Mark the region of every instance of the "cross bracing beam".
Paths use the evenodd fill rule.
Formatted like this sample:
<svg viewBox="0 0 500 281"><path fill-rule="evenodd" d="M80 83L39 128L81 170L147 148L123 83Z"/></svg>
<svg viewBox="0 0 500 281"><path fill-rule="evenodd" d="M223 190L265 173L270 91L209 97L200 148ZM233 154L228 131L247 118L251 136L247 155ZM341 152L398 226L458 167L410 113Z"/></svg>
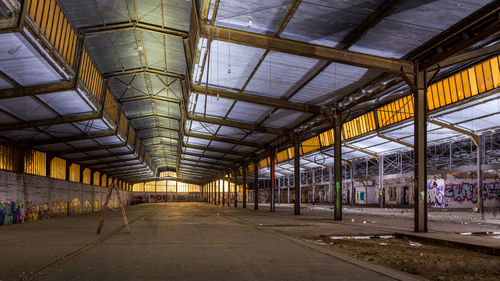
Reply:
<svg viewBox="0 0 500 281"><path fill-rule="evenodd" d="M129 120L134 120L147 118L154 117L158 117L165 118L177 121L181 121L181 119L166 115L162 114L144 114L146 115L141 115L130 117Z"/></svg>
<svg viewBox="0 0 500 281"><path fill-rule="evenodd" d="M459 133L470 137L477 147L479 143L479 136L476 134L468 130L463 129L455 126L451 124L446 123L435 119L429 119L429 122L439 126Z"/></svg>
<svg viewBox="0 0 500 281"><path fill-rule="evenodd" d="M225 154L238 155L236 156L248 157L252 156L251 154L235 151L230 150L226 150L218 148L212 147L208 147L190 144L184 144L181 146L188 148L194 149L203 150L221 153Z"/></svg>
<svg viewBox="0 0 500 281"><path fill-rule="evenodd" d="M202 22L200 30L201 37L212 37L218 40L274 51L314 58L329 61L371 69L378 69L384 71L398 73L403 72L412 75L414 71L413 63L409 61L387 58L339 49L287 39L272 37L266 35L254 33L224 27L209 25Z"/></svg>
<svg viewBox="0 0 500 281"><path fill-rule="evenodd" d="M245 102L286 109L310 113L315 114L322 114L323 111L321 106L314 105L310 104L306 104L294 102L281 99L277 99L264 96L245 93L232 91L228 90L209 87L193 84L191 87L192 91L197 93L204 94L211 96L217 96L222 98Z"/></svg>
<svg viewBox="0 0 500 281"><path fill-rule="evenodd" d="M48 119L29 121L19 123L3 124L0 125L0 131L15 130L45 126L49 126L54 125L67 123L87 121L101 118L101 113L94 113L90 114L79 115L59 117Z"/></svg>
<svg viewBox="0 0 500 281"><path fill-rule="evenodd" d="M188 114L188 119L190 120L226 126L249 130L257 131L267 133L278 135L287 136L289 134L288 130L279 129L279 128L268 127L246 123L215 118L209 117L205 117L198 115Z"/></svg>
<svg viewBox="0 0 500 281"><path fill-rule="evenodd" d="M235 139L227 138L216 136L204 134L189 132L187 132L183 135L185 136L202 139L215 141L224 142L232 144L253 147L257 148L262 149L266 148L268 146L265 144L257 143L253 142L243 141Z"/></svg>
<svg viewBox="0 0 500 281"><path fill-rule="evenodd" d="M84 161L100 159L104 158L117 157L131 155L136 156L136 154L132 151L128 152L114 153L109 152L108 154L102 155L91 156L82 158L72 159L73 162L80 162ZM126 161L125 159L124 161Z"/></svg>
<svg viewBox="0 0 500 281"><path fill-rule="evenodd" d="M381 133L378 133L377 136L384 139L406 146L410 148L414 148L414 145L407 142L403 141L402 140L390 137Z"/></svg>
<svg viewBox="0 0 500 281"><path fill-rule="evenodd" d="M112 72L108 72L103 74L103 77L108 78L114 78L126 76L136 74L146 73L155 75L160 76L175 78L180 80L184 80L184 75L172 72L151 68L143 67L139 67L141 68L124 69L126 70Z"/></svg>
<svg viewBox="0 0 500 281"><path fill-rule="evenodd" d="M369 151L365 149L359 148L351 145L345 144L344 145L345 147L350 149L358 151L366 154L372 156L377 159L378 162L380 160L380 156L377 154L373 152Z"/></svg>
<svg viewBox="0 0 500 281"><path fill-rule="evenodd" d="M65 142L80 141L78 140L92 139L104 137L115 136L117 135L117 133L114 129L113 131L107 131L96 133L84 134L61 138L57 138L46 140L36 141L32 144L33 146L44 145L55 144Z"/></svg>
<svg viewBox="0 0 500 281"><path fill-rule="evenodd" d="M204 164L212 165L216 165L224 167L234 167L234 165L228 164L217 163L216 161L207 161L195 159L190 158L186 158L182 157L181 160L184 161L196 162Z"/></svg>
<svg viewBox="0 0 500 281"><path fill-rule="evenodd" d="M118 100L118 102L124 104L124 103L128 103L149 100L165 102L171 103L180 104L180 100L169 98L157 96L139 96L141 97L136 97L126 98Z"/></svg>
<svg viewBox="0 0 500 281"><path fill-rule="evenodd" d="M224 158L222 158L210 155L194 153L185 151L181 153L182 154L191 156L205 158L209 159L213 159L219 161L233 162L235 161L230 159Z"/></svg>
<svg viewBox="0 0 500 281"><path fill-rule="evenodd" d="M79 153L83 152L83 153L92 151L108 149L124 147L126 146L126 143L119 143L117 144L105 145L101 145L83 148L74 148L70 150L63 151L59 151L56 153L62 155L65 154Z"/></svg>
<svg viewBox="0 0 500 281"><path fill-rule="evenodd" d="M12 98L19 97L32 96L51 93L57 92L61 92L75 90L75 81L66 81L64 82L60 82L42 85L5 89L0 90L0 99Z"/></svg>
<svg viewBox="0 0 500 281"><path fill-rule="evenodd" d="M177 29L163 27L151 24L144 23L140 23L135 21L130 22L116 23L89 27L81 28L78 30L80 34L85 35L114 32L115 31L129 30L133 29L151 32L156 33L167 36L179 37L184 39L188 37L188 33Z"/></svg>

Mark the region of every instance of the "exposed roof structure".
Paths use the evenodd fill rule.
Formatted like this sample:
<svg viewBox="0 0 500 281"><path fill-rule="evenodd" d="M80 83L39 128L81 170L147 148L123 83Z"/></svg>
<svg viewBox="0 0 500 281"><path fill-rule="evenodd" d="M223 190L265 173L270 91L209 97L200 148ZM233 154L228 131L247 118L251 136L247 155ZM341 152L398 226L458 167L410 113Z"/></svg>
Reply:
<svg viewBox="0 0 500 281"><path fill-rule="evenodd" d="M16 1L2 1L5 6L0 35L0 136L5 140L37 149L130 182L156 177L159 171L176 171L179 178L197 182L206 182L233 168L245 167L257 160L262 173L268 173L269 157L277 150L277 172L288 175L293 167L293 139L301 138L301 167L318 167L333 164L333 140L332 119L342 115L342 159L347 160L414 148L414 100L416 71L426 70L427 103L429 111L428 142L470 137L474 140L480 133L498 129L500 108L499 39L499 2L494 0L449 1L445 0L371 0L329 1L271 0L234 1L230 0L116 1L30 0L23 6Z"/></svg>

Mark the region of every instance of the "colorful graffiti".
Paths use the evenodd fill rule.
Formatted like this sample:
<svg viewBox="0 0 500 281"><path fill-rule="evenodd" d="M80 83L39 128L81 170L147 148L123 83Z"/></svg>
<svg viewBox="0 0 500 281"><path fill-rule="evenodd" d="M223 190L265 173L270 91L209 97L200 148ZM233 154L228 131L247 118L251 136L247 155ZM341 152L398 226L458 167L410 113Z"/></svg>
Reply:
<svg viewBox="0 0 500 281"><path fill-rule="evenodd" d="M49 217L49 210L48 205L44 204L32 203L28 202L26 206L26 209L25 222L34 222L39 220L48 219Z"/></svg>
<svg viewBox="0 0 500 281"><path fill-rule="evenodd" d="M96 212L101 210L101 203L98 201L94 201L93 204L93 208L94 210L92 211Z"/></svg>
<svg viewBox="0 0 500 281"><path fill-rule="evenodd" d="M81 212L81 204L79 199L78 198L74 198L70 203L70 215L79 215Z"/></svg>
<svg viewBox="0 0 500 281"><path fill-rule="evenodd" d="M445 189L444 196L446 197L453 198L453 200L459 202L470 201L476 203L478 199L478 192L476 183L470 183L464 182L462 183L454 183L446 184ZM488 199L493 200L495 199L500 200L500 183L485 183L484 188L483 199L488 200Z"/></svg>
<svg viewBox="0 0 500 281"><path fill-rule="evenodd" d="M87 214L91 212L92 210L91 211L92 206L90 202L86 200L85 199L83 207L85 215L86 214Z"/></svg>
<svg viewBox="0 0 500 281"><path fill-rule="evenodd" d="M427 196L428 207L439 208L444 208L445 206L445 187L444 180L442 179L436 179L438 180L433 180L429 181L428 185Z"/></svg>
<svg viewBox="0 0 500 281"><path fill-rule="evenodd" d="M12 201L12 202L0 204L0 225L8 225L22 223L23 221L23 214L22 209L19 203L17 202Z"/></svg>
<svg viewBox="0 0 500 281"><path fill-rule="evenodd" d="M5 225L18 224L28 222L34 222L40 220L49 218L49 207L45 204L41 204L34 202L27 202L26 204L22 204L18 202L11 201L6 203L0 204L0 226Z"/></svg>
<svg viewBox="0 0 500 281"><path fill-rule="evenodd" d="M59 202L55 202L51 203L50 208L50 217L67 216L68 216L69 212L69 202L67 201L63 201Z"/></svg>

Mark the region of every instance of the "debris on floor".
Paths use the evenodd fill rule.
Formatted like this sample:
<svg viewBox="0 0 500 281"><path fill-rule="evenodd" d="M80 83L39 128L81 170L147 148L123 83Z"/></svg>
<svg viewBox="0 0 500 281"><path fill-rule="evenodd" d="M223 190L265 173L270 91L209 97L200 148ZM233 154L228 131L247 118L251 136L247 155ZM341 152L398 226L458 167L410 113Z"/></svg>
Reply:
<svg viewBox="0 0 500 281"><path fill-rule="evenodd" d="M409 239L409 243L411 247L422 247L423 245L423 244L416 242L410 241Z"/></svg>

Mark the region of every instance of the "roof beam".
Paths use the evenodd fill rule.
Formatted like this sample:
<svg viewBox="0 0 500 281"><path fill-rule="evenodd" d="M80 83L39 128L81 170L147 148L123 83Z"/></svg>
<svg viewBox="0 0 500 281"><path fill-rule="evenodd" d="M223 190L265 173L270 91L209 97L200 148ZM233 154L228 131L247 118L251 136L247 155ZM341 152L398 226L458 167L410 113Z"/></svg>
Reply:
<svg viewBox="0 0 500 281"><path fill-rule="evenodd" d="M124 168L132 166L140 165L142 166L134 167L135 168L141 168L145 166L143 163L135 163L131 164L123 163L125 164L118 165L102 168L98 169L104 172L111 170L122 170Z"/></svg>
<svg viewBox="0 0 500 281"><path fill-rule="evenodd" d="M177 121L181 121L181 119L175 118L167 115L161 114L145 114L147 115L142 115L130 117L129 120L134 120L146 118L153 117L160 117L169 119Z"/></svg>
<svg viewBox="0 0 500 281"><path fill-rule="evenodd" d="M227 138L215 136L203 134L190 132L185 132L184 136L208 140L222 142L238 145L240 145L262 149L264 149L269 146L265 144L258 143L245 141L241 141L236 139Z"/></svg>
<svg viewBox="0 0 500 281"><path fill-rule="evenodd" d="M379 163L380 161L380 156L377 154L373 152L369 151L365 149L360 148L346 144L343 145L347 148L361 152L374 157Z"/></svg>
<svg viewBox="0 0 500 281"><path fill-rule="evenodd" d="M182 168L183 167L189 170L193 169L194 170L205 171L203 170L218 171L223 171L224 167L223 169L212 168L214 167L203 166L188 164L184 163L180 163L180 167Z"/></svg>
<svg viewBox="0 0 500 281"><path fill-rule="evenodd" d="M104 72L103 77L108 78L114 78L126 76L136 74L146 73L155 75L160 76L175 78L180 80L184 80L184 75L176 73L166 71L152 68L140 67L141 68L136 68L126 69L119 71L105 73Z"/></svg>
<svg viewBox="0 0 500 281"><path fill-rule="evenodd" d="M95 163L94 164L86 165L86 167L90 168L94 168L101 165L107 165L112 164L125 162L130 161L138 161L139 159L136 155L135 157L126 159L115 160L111 161ZM135 163L138 164L140 163Z"/></svg>
<svg viewBox="0 0 500 281"><path fill-rule="evenodd" d="M381 133L378 133L377 136L384 139L400 144L404 146L406 146L410 148L414 148L414 145L407 142L403 141L402 140L390 137Z"/></svg>
<svg viewBox="0 0 500 281"><path fill-rule="evenodd" d="M225 158L220 158L215 156L209 155L207 155L195 153L184 151L182 154L191 156L204 158L217 160L218 161L224 161L234 163L234 161L233 160L229 160Z"/></svg>
<svg viewBox="0 0 500 281"><path fill-rule="evenodd" d="M68 137L62 138L58 138L46 140L37 141L32 144L33 146L44 145L55 144L59 143L77 141L81 140L99 138L103 137L116 136L117 132L114 130L110 131L106 131L97 133L84 134Z"/></svg>
<svg viewBox="0 0 500 281"><path fill-rule="evenodd" d="M67 81L65 82L60 82L48 84L32 86L24 87L17 88L5 89L0 90L0 99L12 98L19 97L32 96L51 93L58 92L62 92L66 91L75 90L76 86L74 81Z"/></svg>
<svg viewBox="0 0 500 281"><path fill-rule="evenodd" d="M399 7L405 0L387 0L377 9L375 13L371 14L369 18L363 21L363 23L349 34L342 42L347 48L353 45L359 40L374 27Z"/></svg>
<svg viewBox="0 0 500 281"><path fill-rule="evenodd" d="M286 130L275 128L256 125L240 122L223 119L214 118L210 117L205 117L198 115L188 114L188 119L195 121L208 123L226 126L249 130L256 131L273 134L277 135L288 136L289 134L288 130Z"/></svg>
<svg viewBox="0 0 500 281"><path fill-rule="evenodd" d="M378 69L384 71L398 73L402 72L410 74L413 74L414 70L413 64L409 61L387 58L328 47L286 39L272 37L264 35L223 27L209 25L202 22L200 32L202 37L212 37L218 40L280 52L319 59L329 61L371 69Z"/></svg>
<svg viewBox="0 0 500 281"><path fill-rule="evenodd" d="M62 151L58 151L57 154L62 155L66 154L79 153L84 152L82 153L99 150L117 148L124 147L128 144L124 143L119 143L117 144L105 145L101 145L84 148L73 148L72 150Z"/></svg>
<svg viewBox="0 0 500 281"><path fill-rule="evenodd" d="M115 157L131 155L137 156L136 155L133 151L129 151L131 152L112 153L110 152L109 154L105 155L91 156L83 158L73 159L72 158L72 162L79 162L91 160L96 160L104 158ZM122 161L126 161L128 160L124 160Z"/></svg>
<svg viewBox="0 0 500 281"><path fill-rule="evenodd" d="M118 102L123 104L126 103L135 102L139 101L152 100L166 102L171 103L180 104L180 101L175 99L163 97L155 96L141 96L139 97L134 97L122 99L121 98Z"/></svg>
<svg viewBox="0 0 500 281"><path fill-rule="evenodd" d="M189 161L192 162L196 162L204 164L212 165L216 165L224 167L234 167L234 165L223 164L215 162L200 160L195 159L187 158L182 157L181 160Z"/></svg>
<svg viewBox="0 0 500 281"><path fill-rule="evenodd" d="M249 157L253 155L249 154L230 150L226 150L212 147L201 146L189 144L183 144L184 147L194 149L209 151L221 153L226 154L230 154L245 157Z"/></svg>
<svg viewBox="0 0 500 281"><path fill-rule="evenodd" d="M479 143L479 136L476 134L472 133L472 132L455 126L451 124L445 123L435 119L429 119L429 122L434 124L448 129L470 137L477 147Z"/></svg>
<svg viewBox="0 0 500 281"><path fill-rule="evenodd" d="M156 33L163 35L182 38L184 39L188 37L188 33L177 29L163 27L151 24L139 23L135 21L130 22L118 23L81 28L77 31L84 36L88 35L104 33L134 29L138 30L151 32Z"/></svg>
<svg viewBox="0 0 500 281"><path fill-rule="evenodd" d="M167 127L159 125L152 125L154 126L141 127L135 128L136 132L147 130L161 129L175 131L173 132L177 132L180 130L176 129Z"/></svg>
<svg viewBox="0 0 500 281"><path fill-rule="evenodd" d="M17 130L21 129L38 127L45 126L50 126L54 125L67 123L87 121L101 118L101 113L94 113L90 114L80 115L71 116L59 117L48 119L39 120L22 122L23 123L0 124L0 131Z"/></svg>
<svg viewBox="0 0 500 281"><path fill-rule="evenodd" d="M193 84L191 87L192 91L195 92L211 96L215 96L223 98L268 106L286 109L303 112L315 114L322 114L323 110L321 106L299 103L285 100L281 99L277 99L264 96L232 91L228 90L209 87Z"/></svg>
<svg viewBox="0 0 500 281"><path fill-rule="evenodd" d="M498 19L498 14L500 11L500 6L496 0L491 2L460 21L416 49L407 56L411 59L418 55L418 59L422 64L421 69L425 69L446 59L487 38L497 33L500 29L500 22Z"/></svg>
<svg viewBox="0 0 500 281"><path fill-rule="evenodd" d="M496 55L500 52L500 43L496 43L496 44L482 48L472 50L456 55L450 57L433 66L429 67L432 69L437 68L444 68L452 65L471 60L487 56Z"/></svg>
<svg viewBox="0 0 500 281"><path fill-rule="evenodd" d="M213 164L206 166L208 165L201 165L197 163L188 163L180 161L180 166L197 167L197 168L210 169L216 169L218 170L223 169L227 169L230 167L221 165Z"/></svg>

